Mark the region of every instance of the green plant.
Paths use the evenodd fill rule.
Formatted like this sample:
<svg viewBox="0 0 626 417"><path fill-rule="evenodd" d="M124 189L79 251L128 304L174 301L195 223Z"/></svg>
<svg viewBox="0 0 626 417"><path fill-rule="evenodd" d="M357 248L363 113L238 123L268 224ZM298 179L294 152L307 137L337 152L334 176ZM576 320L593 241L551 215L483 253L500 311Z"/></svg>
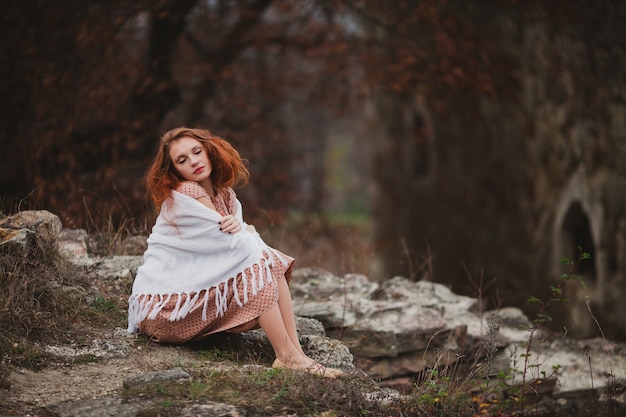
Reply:
<svg viewBox="0 0 626 417"><path fill-rule="evenodd" d="M531 363L533 356L531 349L534 338L539 328L543 325L552 320L549 311L550 307L556 303L569 301L563 295L563 291L567 282L577 280L584 288L585 284L582 276L577 273L578 267L583 260L590 259L590 254L583 251L581 247L578 247L579 253L578 257L575 261L567 258L561 259L561 264L568 270L560 275L556 284L550 286L550 298L544 301L534 296L529 297L528 302L539 304L539 310L529 329L529 335L525 350L521 355L522 361L522 367L520 401L520 410L522 415L526 415L526 402L527 396L533 391L528 379L530 369L539 367L539 363ZM544 379L549 376L543 375Z"/></svg>
<svg viewBox="0 0 626 417"><path fill-rule="evenodd" d="M447 417L452 416L464 417L473 415L472 399L470 393L475 386L475 375L465 373L461 367L462 357L450 357L446 354L436 354L433 366L429 368L421 382L415 384L413 391L402 402L403 413L410 415L422 415Z"/></svg>
<svg viewBox="0 0 626 417"><path fill-rule="evenodd" d="M619 389L616 380L614 368L613 369L614 360L613 355L616 347L614 343L609 350L611 361L611 365L610 372L607 373L607 387L606 392L608 400L608 415L613 416L617 416L618 411L617 398ZM586 301L586 306L588 311L600 332L603 342L607 345L607 340L600 324L592 311L588 298ZM591 362L592 362L590 351L586 348L585 353L587 354L589 365L590 376L592 380L592 388L593 386L593 374Z"/></svg>
<svg viewBox="0 0 626 417"><path fill-rule="evenodd" d="M118 308L117 307L116 303L112 300L108 300L101 296L97 296L94 300L92 304L92 307L101 312L106 313L114 311Z"/></svg>
<svg viewBox="0 0 626 417"><path fill-rule="evenodd" d="M216 347L209 350L201 350L197 351L198 356L203 359L213 362L218 362L232 359L232 355L228 352L221 350Z"/></svg>

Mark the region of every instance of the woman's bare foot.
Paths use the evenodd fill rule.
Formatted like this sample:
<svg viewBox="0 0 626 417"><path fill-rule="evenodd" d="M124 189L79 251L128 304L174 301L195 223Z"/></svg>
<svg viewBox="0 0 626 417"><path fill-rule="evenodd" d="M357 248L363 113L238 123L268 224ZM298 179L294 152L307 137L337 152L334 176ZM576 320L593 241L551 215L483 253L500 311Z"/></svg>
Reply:
<svg viewBox="0 0 626 417"><path fill-rule="evenodd" d="M277 358L272 365L272 368L278 369L282 368L298 370L314 375L322 376L331 379L335 379L344 375L344 372L338 369L326 367L319 363L309 358L308 363L304 363L301 361L291 361L288 365L279 359Z"/></svg>

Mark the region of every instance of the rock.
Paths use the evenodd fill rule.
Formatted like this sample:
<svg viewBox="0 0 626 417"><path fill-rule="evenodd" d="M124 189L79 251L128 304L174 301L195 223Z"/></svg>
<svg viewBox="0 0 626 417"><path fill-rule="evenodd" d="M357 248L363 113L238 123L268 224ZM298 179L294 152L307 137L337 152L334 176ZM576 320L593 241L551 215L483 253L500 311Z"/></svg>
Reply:
<svg viewBox="0 0 626 417"><path fill-rule="evenodd" d="M398 391L393 389L384 388L377 391L371 392L367 392L363 394L365 399L371 402L380 404L381 406L390 405L401 397Z"/></svg>
<svg viewBox="0 0 626 417"><path fill-rule="evenodd" d="M607 351L603 344L596 339L586 340L572 340L560 338L553 340L533 340L527 375L527 380L532 380L537 378L554 376L558 378L561 393L605 388L612 383L617 385L622 384L626 381L626 354L618 349L618 345L614 344L614 349ZM511 358L510 369L515 370L516 380L518 383L524 370L524 363L525 345L512 344L504 350L503 355Z"/></svg>
<svg viewBox="0 0 626 417"><path fill-rule="evenodd" d="M0 220L0 228L9 229L27 229L36 233L37 237L45 242L54 243L58 236L62 228L62 224L59 217L45 210L28 210L19 212L13 215Z"/></svg>
<svg viewBox="0 0 626 417"><path fill-rule="evenodd" d="M135 276L138 268L143 264L143 256L112 256L114 257L103 258L98 261L96 270L98 275L102 277L113 278L130 278Z"/></svg>
<svg viewBox="0 0 626 417"><path fill-rule="evenodd" d="M74 347L76 346L46 346L44 351L58 356L71 357L87 356L88 355L99 358L104 357L126 357L132 348L131 343L124 341L113 341L105 339L94 339L90 346Z"/></svg>
<svg viewBox="0 0 626 417"><path fill-rule="evenodd" d="M143 256L139 256L121 255L101 258L99 257L94 258L90 257L77 257L70 259L74 264L87 267L93 270L98 277L103 278L111 278L120 279L131 278L135 276L139 267L143 262Z"/></svg>
<svg viewBox="0 0 626 417"><path fill-rule="evenodd" d="M34 232L28 229L9 229L0 227L0 246L8 247L20 253L26 254L30 252L33 246L36 236Z"/></svg>
<svg viewBox="0 0 626 417"><path fill-rule="evenodd" d="M60 233L57 239L57 246L61 254L69 258L83 258L88 256L87 240L88 236L87 232L83 229L71 229L63 228Z"/></svg>
<svg viewBox="0 0 626 417"><path fill-rule="evenodd" d="M144 373L124 380L123 385L124 387L129 389L134 388L140 388L147 385L157 383L168 383L175 382L182 383L191 381L191 376L181 368L174 368L168 370Z"/></svg>
<svg viewBox="0 0 626 417"><path fill-rule="evenodd" d="M213 402L204 402L206 403L192 405L181 410L179 416L184 417L236 417L245 416L246 414L241 412L234 406Z"/></svg>
<svg viewBox="0 0 626 417"><path fill-rule="evenodd" d="M353 356L347 346L339 340L326 337L311 335L303 335L300 339L303 349L308 356L326 366L351 371L355 370L353 363Z"/></svg>
<svg viewBox="0 0 626 417"><path fill-rule="evenodd" d="M296 324L299 335L304 335L325 337L326 333L325 329L323 325L320 321L313 319L304 317L296 316Z"/></svg>
<svg viewBox="0 0 626 417"><path fill-rule="evenodd" d="M626 349L604 340L575 341L564 337L555 337L539 328L534 334L528 363L524 363L532 323L520 309L508 307L491 311L479 311L476 299L455 294L442 284L424 281L414 282L399 276L381 284L368 282L366 277L357 275L335 276L327 272L313 269L296 270L291 284L295 310L302 316L314 317L323 323L329 336L343 341L356 356L357 366L373 378L382 379L381 384L401 388L403 380L409 392L416 378L421 378L428 369L454 369L470 366L477 376L494 378L497 374L510 376L503 382L512 385L520 384L526 366L525 382L530 385L536 400L541 402L536 409L557 410L576 406L573 393L586 393L607 399L611 391L619 409L624 409L626 394L621 395L626 377Z"/></svg>
<svg viewBox="0 0 626 417"><path fill-rule="evenodd" d="M59 217L45 210L38 211L23 211L0 220L0 246L5 246L27 255L39 243L45 246L54 244L56 239L60 232L62 225Z"/></svg>

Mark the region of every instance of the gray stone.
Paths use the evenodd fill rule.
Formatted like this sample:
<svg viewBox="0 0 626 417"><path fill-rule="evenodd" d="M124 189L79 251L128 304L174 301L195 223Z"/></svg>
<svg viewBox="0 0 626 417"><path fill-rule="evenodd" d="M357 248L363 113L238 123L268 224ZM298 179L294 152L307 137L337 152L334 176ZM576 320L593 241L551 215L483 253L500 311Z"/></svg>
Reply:
<svg viewBox="0 0 626 417"><path fill-rule="evenodd" d="M213 402L207 402L202 404L195 404L181 410L179 415L182 417L238 417L246 415L240 412L235 406Z"/></svg>
<svg viewBox="0 0 626 417"><path fill-rule="evenodd" d="M358 356L360 367L372 377L400 381L404 378L410 383L411 377L434 367L448 368L457 366L459 358L471 358L476 375L493 376L501 372L514 377L506 381L513 385L521 383L527 344L530 338L530 320L517 308L508 307L491 311L479 311L476 299L455 294L443 285L426 281L414 282L399 276L381 284L367 282L364 277L352 275L341 278L319 270L308 269L298 272L292 282L295 310L301 315L315 317L323 322L330 337L343 341L352 353ZM616 381L626 380L626 350L609 341L594 340L576 341L561 337L556 338L539 329L533 335L532 347L526 369L526 383L548 377L558 377L559 395L595 389L599 392L605 390L612 378Z"/></svg>
<svg viewBox="0 0 626 417"><path fill-rule="evenodd" d="M57 239L57 247L59 248L59 252L63 255L70 258L80 258L88 256L87 240L88 236L87 232L83 229L71 229L63 228L60 233Z"/></svg>
<svg viewBox="0 0 626 417"><path fill-rule="evenodd" d="M62 224L59 217L46 210L28 210L19 212L13 215L0 220L0 227L8 229L28 229L36 233L37 237L47 242L54 242L57 238L62 228Z"/></svg>
<svg viewBox="0 0 626 417"><path fill-rule="evenodd" d="M36 236L34 232L28 229L9 229L0 227L0 246L10 247L12 250L16 250L19 253L27 254L31 249Z"/></svg>
<svg viewBox="0 0 626 417"><path fill-rule="evenodd" d="M182 383L191 381L191 376L181 368L174 368L169 370L150 372L141 374L128 378L123 383L124 388L139 388L150 384L178 382Z"/></svg>
<svg viewBox="0 0 626 417"><path fill-rule="evenodd" d="M313 319L304 317L296 316L296 324L299 335L306 335L319 336L323 337L327 335L323 325L320 321Z"/></svg>
<svg viewBox="0 0 626 417"><path fill-rule="evenodd" d="M368 401L374 403L380 404L382 406L390 405L401 397L398 391L388 388L384 388L379 390L371 392L367 392L363 394L364 398Z"/></svg>
<svg viewBox="0 0 626 417"><path fill-rule="evenodd" d="M105 357L126 357L132 348L131 344L126 341L121 341L102 339L94 339L89 346L46 346L44 351L58 356L69 357L76 357L89 355L100 358Z"/></svg>
<svg viewBox="0 0 626 417"><path fill-rule="evenodd" d="M305 335L300 338L303 349L308 356L326 366L350 371L355 369L353 363L353 356L347 346L342 342L336 339L325 337L310 335Z"/></svg>
<svg viewBox="0 0 626 417"><path fill-rule="evenodd" d="M129 278L135 276L138 268L143 264L143 256L130 256L114 256L100 259L97 264L97 272L101 277L116 278Z"/></svg>

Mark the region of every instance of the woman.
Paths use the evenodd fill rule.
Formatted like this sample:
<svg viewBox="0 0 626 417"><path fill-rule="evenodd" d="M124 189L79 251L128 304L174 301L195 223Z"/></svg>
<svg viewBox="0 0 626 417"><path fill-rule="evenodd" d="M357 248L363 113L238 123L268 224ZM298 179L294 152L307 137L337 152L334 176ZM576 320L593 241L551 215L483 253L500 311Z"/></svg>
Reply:
<svg viewBox="0 0 626 417"><path fill-rule="evenodd" d="M307 356L299 343L289 287L294 259L266 245L252 226L243 221L241 206L232 187L247 184L249 173L238 153L229 143L203 129L177 128L163 134L156 157L147 175L147 190L160 213L148 241L143 264L138 270L129 301L129 332L140 331L158 342L181 343L202 338L220 331L242 332L261 327L268 337L276 356L273 367L296 369L330 378L341 376L343 371L325 367Z"/></svg>

